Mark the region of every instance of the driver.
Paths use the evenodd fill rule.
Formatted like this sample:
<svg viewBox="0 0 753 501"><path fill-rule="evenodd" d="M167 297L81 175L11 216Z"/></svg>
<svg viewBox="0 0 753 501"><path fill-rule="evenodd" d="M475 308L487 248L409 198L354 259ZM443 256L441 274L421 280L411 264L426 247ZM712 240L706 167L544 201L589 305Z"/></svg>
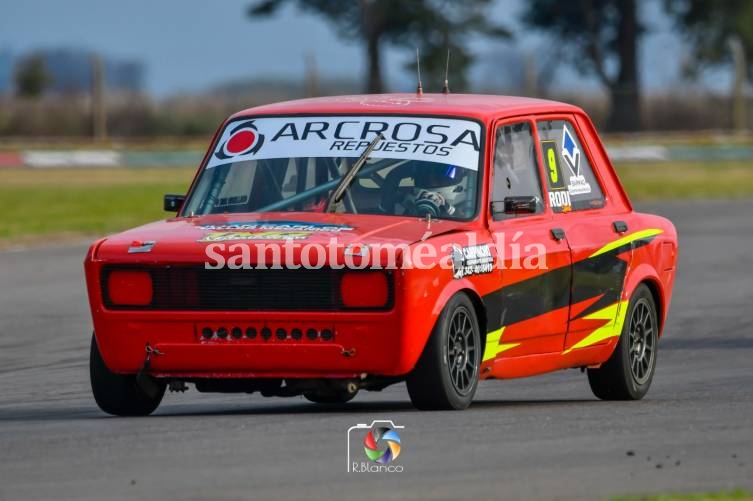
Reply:
<svg viewBox="0 0 753 501"><path fill-rule="evenodd" d="M452 165L421 161L414 163L413 172L414 187L407 193L403 201L403 205L408 212L421 216L429 215L433 217L453 216L467 199L466 189L463 182L466 176L465 169Z"/></svg>

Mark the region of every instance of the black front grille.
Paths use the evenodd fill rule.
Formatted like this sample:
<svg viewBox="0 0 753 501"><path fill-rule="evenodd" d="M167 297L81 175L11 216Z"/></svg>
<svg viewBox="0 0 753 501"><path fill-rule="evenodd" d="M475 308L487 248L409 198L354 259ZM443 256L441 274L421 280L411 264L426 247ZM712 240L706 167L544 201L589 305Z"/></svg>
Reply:
<svg viewBox="0 0 753 501"><path fill-rule="evenodd" d="M107 266L102 271L101 287L105 306L110 309L171 310L276 311L353 311L343 305L340 296L340 282L344 273L358 273L357 270L335 270L330 268L312 269L206 269L202 266L175 266L153 267ZM115 270L142 270L150 273L153 285L153 298L151 304L144 306L127 306L117 305L112 302L107 291L108 275ZM393 278L391 273L386 272L388 280L388 303L382 308L359 308L363 310L390 310L393 302Z"/></svg>

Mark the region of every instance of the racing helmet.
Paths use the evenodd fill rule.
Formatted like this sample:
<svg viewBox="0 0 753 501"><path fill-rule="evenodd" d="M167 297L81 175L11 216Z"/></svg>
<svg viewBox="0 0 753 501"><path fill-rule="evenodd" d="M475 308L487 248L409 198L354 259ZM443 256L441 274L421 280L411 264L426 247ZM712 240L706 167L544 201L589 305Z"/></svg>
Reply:
<svg viewBox="0 0 753 501"><path fill-rule="evenodd" d="M406 203L421 215L429 214L434 217L439 217L443 215L453 215L457 209L467 200L468 194L467 186L468 179L466 170L454 165L424 161L414 162L412 175L414 182L414 188L406 197Z"/></svg>

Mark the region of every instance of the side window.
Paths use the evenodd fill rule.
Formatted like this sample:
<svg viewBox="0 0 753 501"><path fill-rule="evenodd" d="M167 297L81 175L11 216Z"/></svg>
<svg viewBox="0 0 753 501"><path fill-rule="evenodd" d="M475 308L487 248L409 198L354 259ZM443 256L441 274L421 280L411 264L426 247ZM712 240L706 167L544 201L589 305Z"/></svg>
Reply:
<svg viewBox="0 0 753 501"><path fill-rule="evenodd" d="M496 131L492 193L492 202L500 202L509 196L537 196L537 212L543 212L541 184L539 176L531 126L528 122L500 125Z"/></svg>
<svg viewBox="0 0 753 501"><path fill-rule="evenodd" d="M567 212L571 210L577 210L604 207L604 201L603 194L587 157L584 153L581 144L574 127L569 121L561 120L539 121L537 125L549 194L549 203L554 212Z"/></svg>

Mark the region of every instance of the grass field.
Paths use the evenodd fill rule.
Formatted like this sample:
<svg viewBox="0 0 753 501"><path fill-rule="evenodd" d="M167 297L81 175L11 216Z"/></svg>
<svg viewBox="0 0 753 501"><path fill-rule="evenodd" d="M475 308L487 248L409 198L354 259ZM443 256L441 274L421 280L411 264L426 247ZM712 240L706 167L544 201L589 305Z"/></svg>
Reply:
<svg viewBox="0 0 753 501"><path fill-rule="evenodd" d="M622 164L616 166L620 178L632 200L680 199L693 198L719 198L724 199L753 197L753 164L738 162L706 163L695 162L691 163L655 163Z"/></svg>
<svg viewBox="0 0 753 501"><path fill-rule="evenodd" d="M118 168L88 169L0 169L0 248L20 244L32 244L74 238L103 235L164 217L165 213L161 210L163 193L184 193L193 177L194 168L148 168L132 169ZM714 164L689 163L627 164L618 166L619 174L632 200L694 198L734 198L753 197L753 164L729 162Z"/></svg>
<svg viewBox="0 0 753 501"><path fill-rule="evenodd" d="M59 240L72 237L103 235L164 217L166 213L162 211L162 196L166 193L184 193L192 179L195 168L112 169L108 169L0 170L0 247L21 243L41 243L48 240Z"/></svg>

